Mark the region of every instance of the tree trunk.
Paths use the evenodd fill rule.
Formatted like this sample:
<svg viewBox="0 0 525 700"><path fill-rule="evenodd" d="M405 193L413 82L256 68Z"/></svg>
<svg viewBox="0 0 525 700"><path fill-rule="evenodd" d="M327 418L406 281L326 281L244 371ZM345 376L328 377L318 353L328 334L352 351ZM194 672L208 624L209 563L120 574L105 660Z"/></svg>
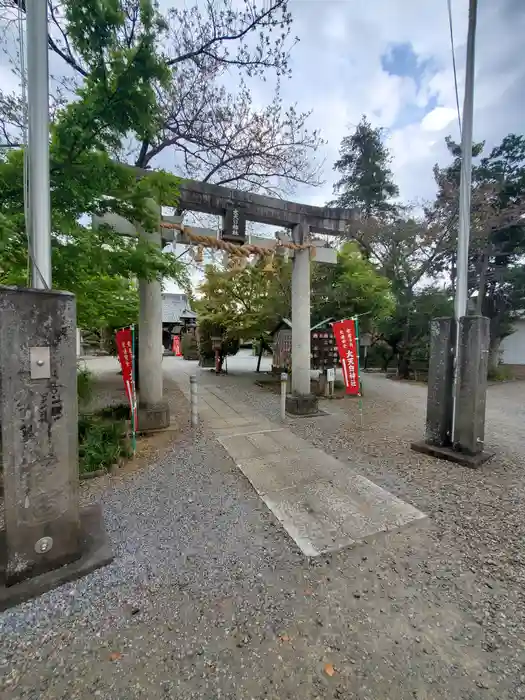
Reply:
<svg viewBox="0 0 525 700"><path fill-rule="evenodd" d="M398 369L398 374L399 378L404 379L410 379L410 356L403 353L399 356Z"/></svg>
<svg viewBox="0 0 525 700"><path fill-rule="evenodd" d="M383 355L381 359L381 368L383 372L387 373L388 369L388 366L392 359L394 355L393 353L388 356Z"/></svg>
<svg viewBox="0 0 525 700"><path fill-rule="evenodd" d="M501 338L497 336L493 339L492 335L491 337L489 346L488 369L489 373L497 370L500 360L500 354Z"/></svg>
<svg viewBox="0 0 525 700"><path fill-rule="evenodd" d="M478 292L478 296L476 302L476 315L482 315L483 303L485 298L486 286L486 281L489 261L489 257L487 253L484 253L482 259L481 267L480 272Z"/></svg>

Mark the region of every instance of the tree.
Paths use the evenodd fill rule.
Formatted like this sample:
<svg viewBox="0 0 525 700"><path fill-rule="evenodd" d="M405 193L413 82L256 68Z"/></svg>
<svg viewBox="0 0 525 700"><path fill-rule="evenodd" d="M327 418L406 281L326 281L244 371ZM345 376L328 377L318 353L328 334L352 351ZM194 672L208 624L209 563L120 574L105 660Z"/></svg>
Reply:
<svg viewBox="0 0 525 700"><path fill-rule="evenodd" d="M389 281L378 273L377 269L364 257L358 245L352 242L347 242L340 249L336 265L314 264L312 272L312 325L332 316L336 320L358 316L363 316L362 330L369 328L377 321L393 312L395 304Z"/></svg>
<svg viewBox="0 0 525 700"><path fill-rule="evenodd" d="M500 344L503 337L511 332L513 313L523 308L524 299L515 283L525 249L525 228L522 221L525 211L525 137L509 134L490 154L473 167L469 256L468 288L475 312L490 318L490 364L492 369L498 361ZM451 262L453 284L455 280L455 251L457 243L457 213L459 206L459 171L461 159L461 148L448 137L447 145L454 158L453 164L445 169L434 168L439 189L435 209L452 217L455 223L448 240L448 256ZM480 156L483 144L474 144L473 156Z"/></svg>
<svg viewBox="0 0 525 700"><path fill-rule="evenodd" d="M334 168L341 176L334 186L334 193L337 197L333 204L339 207L356 209L362 217L375 217L382 218L395 210L391 200L399 195L399 191L393 180L393 174L389 167L391 159L389 152L383 142L383 129L373 127L364 115L352 135L345 137L341 143L339 160L335 163Z"/></svg>
<svg viewBox="0 0 525 700"><path fill-rule="evenodd" d="M97 231L80 222L83 216L113 211L147 228L158 227L158 215L151 210L150 198L161 199L166 204L177 205L177 178L162 172L138 180L133 170L114 161L107 152L119 147L127 133L143 138L150 133L156 122L155 85L162 85L166 78L165 66L158 59L158 18L148 1L141 4L142 33L139 45L128 51L120 51L114 39L123 20L114 2L88 2L81 7L72 0L62 3L67 16L71 49L80 54L91 71L73 101L58 111L52 129L50 146L53 268L54 284L77 293L79 322L91 327L114 322L123 314L121 326L128 322L136 307L134 279L169 276L184 282L186 278L182 265L140 238L125 239L105 227ZM13 150L0 156L0 280L4 283L27 284L28 243L25 231L23 157L22 150ZM104 291L114 296L112 308L103 303Z"/></svg>
<svg viewBox="0 0 525 700"><path fill-rule="evenodd" d="M246 339L257 338L271 330L282 317L290 314L291 302L291 265L280 258L273 262L273 272L265 271L266 264L263 259L246 264L244 268L222 270L215 266L207 266L205 270L205 278L199 289L200 298L195 303L200 322L205 322L217 329L218 334L226 338Z"/></svg>
<svg viewBox="0 0 525 700"><path fill-rule="evenodd" d="M380 320L377 326L376 342L385 343L387 351L384 355L384 371L393 357L397 356L398 374L401 378L408 379L410 375L411 363L417 361L428 363L430 343L430 321L434 318L444 316L451 316L453 312L453 299L449 292L434 285L420 289L406 290L402 291L398 289L397 302L394 313L387 317Z"/></svg>
<svg viewBox="0 0 525 700"><path fill-rule="evenodd" d="M72 91L89 83L95 66L99 75L109 55L117 60L151 45L151 26L157 39L155 70L168 74L169 79L151 81L149 87L155 94L158 118L151 129L131 134L126 144L115 144L111 154L140 167L150 167L157 156L168 149L174 153L177 170L183 175L216 183L271 192L291 187L295 183L319 184L319 170L312 157L321 142L319 134L305 128L309 113L298 113L294 106L283 107L278 84L273 102L260 109L254 108L250 91L244 82L237 93L231 94L225 89L222 79L226 71L237 71L241 77L265 76L271 70L279 79L289 76L290 29L292 20L286 0L269 0L259 3L245 0L241 6L233 0L217 0L183 9L173 9L161 15L154 3L143 0L90 0L88 12L98 11L101 19L96 25L101 34L91 43L94 33L85 32L79 23L85 3L72 3L68 0L48 0L50 24L49 47L62 64L61 75L54 77L54 97L59 109L67 102ZM14 95L0 95L0 108L5 138L19 143L22 118L19 101ZM151 114L145 111L143 123L152 125ZM110 36L113 50L109 54L104 46ZM143 94L149 101L148 85L143 84ZM9 0L8 5L17 6L17 0ZM118 112L118 100L112 103Z"/></svg>

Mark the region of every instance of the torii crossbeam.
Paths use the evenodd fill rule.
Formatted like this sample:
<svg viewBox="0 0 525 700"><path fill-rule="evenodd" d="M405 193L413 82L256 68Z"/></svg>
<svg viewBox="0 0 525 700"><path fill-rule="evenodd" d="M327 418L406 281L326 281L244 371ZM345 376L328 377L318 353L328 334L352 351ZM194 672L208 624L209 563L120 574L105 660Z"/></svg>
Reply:
<svg viewBox="0 0 525 700"><path fill-rule="evenodd" d="M143 235L160 246L164 242L195 244L187 233L216 238L242 246L247 244L246 221L252 221L290 230L290 236L280 236L280 243L292 240L295 249L289 252L293 258L292 281L292 393L288 402L289 411L297 413L316 413L318 404L310 391L310 248L315 247L314 261L332 263L336 261L336 252L311 239L311 234L342 236L354 218L353 210L312 206L191 180L183 180L179 190L179 210L197 212L223 216L223 226L220 232L192 227L166 227L166 224L182 224L182 217L161 216L160 203L156 203L159 225L155 232L145 232L138 226L114 214L94 219L94 224L108 224L124 235ZM140 302L139 332L140 351L139 374L141 390L139 417L146 411L148 427L162 427L151 425L152 416L156 416L157 423L164 424L170 419L162 399L161 290L159 283L139 280ZM251 243L263 247L279 247L279 241L260 237L251 237ZM140 175L147 176L151 171L136 169Z"/></svg>

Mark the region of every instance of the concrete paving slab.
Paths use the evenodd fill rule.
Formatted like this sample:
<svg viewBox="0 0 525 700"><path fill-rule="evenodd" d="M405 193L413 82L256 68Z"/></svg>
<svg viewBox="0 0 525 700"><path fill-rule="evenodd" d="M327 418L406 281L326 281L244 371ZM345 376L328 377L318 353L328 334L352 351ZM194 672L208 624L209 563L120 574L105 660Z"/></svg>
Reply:
<svg viewBox="0 0 525 700"><path fill-rule="evenodd" d="M283 451L283 446L274 439L273 434L255 433L247 436L247 440L257 449L259 455L263 455L275 453L279 453Z"/></svg>
<svg viewBox="0 0 525 700"><path fill-rule="evenodd" d="M284 451L278 454L270 454L252 459L239 459L237 465L306 556L310 556L340 549L365 540L380 533L395 530L425 518L424 514L357 473L343 463L315 448L297 452Z"/></svg>
<svg viewBox="0 0 525 700"><path fill-rule="evenodd" d="M274 494L265 494L262 499L305 556L314 557L356 544L348 535L341 533L338 523L330 519L325 513L314 511L308 501L303 492L299 486L296 490L287 490Z"/></svg>
<svg viewBox="0 0 525 700"><path fill-rule="evenodd" d="M300 495L315 513L323 513L339 524L339 532L341 536L348 535L354 541L363 541L376 534L400 529L410 523L425 518L424 514L366 479L358 476L354 483L359 481L358 488L354 491L348 488L346 484L337 484L332 481L322 481L306 485ZM290 499L293 494L287 494Z"/></svg>
<svg viewBox="0 0 525 700"><path fill-rule="evenodd" d="M256 458L259 454L259 450L253 443L248 440L248 436L238 435L231 437L226 437L218 436L217 439L223 446L232 458L236 461L243 459L251 459Z"/></svg>
<svg viewBox="0 0 525 700"><path fill-rule="evenodd" d="M272 435L272 439L282 446L284 448L290 451L294 451L303 450L311 447L310 443L294 434L290 430L286 429Z"/></svg>
<svg viewBox="0 0 525 700"><path fill-rule="evenodd" d="M266 504L306 556L315 556L350 546L381 533L395 530L425 518L424 514L357 473L347 464L316 448L287 429L255 413L252 408L234 400L224 388L200 387L203 407L202 415L217 438Z"/></svg>
<svg viewBox="0 0 525 700"><path fill-rule="evenodd" d="M230 437L238 435L248 435L260 433L266 434L269 432L280 431L281 429L273 427L272 424L265 424L260 422L256 425L238 426L233 426L214 428L212 429L216 437Z"/></svg>

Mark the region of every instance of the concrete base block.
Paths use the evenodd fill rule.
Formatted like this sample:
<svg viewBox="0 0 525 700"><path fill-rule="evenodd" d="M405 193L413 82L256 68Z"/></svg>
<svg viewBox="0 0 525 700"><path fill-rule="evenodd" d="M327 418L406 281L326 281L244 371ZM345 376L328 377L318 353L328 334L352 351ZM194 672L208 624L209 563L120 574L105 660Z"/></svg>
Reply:
<svg viewBox="0 0 525 700"><path fill-rule="evenodd" d="M98 504L92 504L80 510L80 556L74 561L66 565L20 582L9 586L5 586L6 560L6 552L5 531L0 531L0 612L37 596L71 581L78 579L95 570L110 563L113 559L112 549L105 530L101 508Z"/></svg>
<svg viewBox="0 0 525 700"><path fill-rule="evenodd" d="M434 457L459 464L471 468L478 468L493 457L495 453L480 452L476 454L471 454L455 450L453 448L429 444L425 442L417 442L411 444L411 450Z"/></svg>
<svg viewBox="0 0 525 700"><path fill-rule="evenodd" d="M169 427L170 423L170 418L169 405L165 402L159 402L161 403L150 405L138 405L138 428L140 432L148 432L163 429Z"/></svg>
<svg viewBox="0 0 525 700"><path fill-rule="evenodd" d="M314 415L319 413L318 405L318 399L314 394L306 395L300 395L288 394L286 397L286 412L295 415Z"/></svg>

